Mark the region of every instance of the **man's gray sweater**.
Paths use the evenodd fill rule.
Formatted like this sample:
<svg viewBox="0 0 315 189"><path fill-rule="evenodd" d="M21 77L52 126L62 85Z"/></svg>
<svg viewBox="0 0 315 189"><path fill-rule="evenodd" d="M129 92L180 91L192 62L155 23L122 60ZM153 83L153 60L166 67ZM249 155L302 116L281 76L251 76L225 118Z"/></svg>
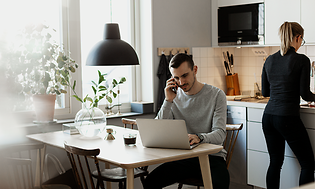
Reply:
<svg viewBox="0 0 315 189"><path fill-rule="evenodd" d="M184 93L184 91L178 88L176 96L172 103L165 100L156 118L159 119L178 119L185 120L187 128L188 133L192 134L196 134L198 133L204 136L204 142L213 144L222 145L225 139L226 133L226 124L227 106L225 93L220 89L216 87L206 84L204 84L203 88L197 94L193 95L188 95ZM218 154L212 154L226 158L226 152L223 148Z"/></svg>

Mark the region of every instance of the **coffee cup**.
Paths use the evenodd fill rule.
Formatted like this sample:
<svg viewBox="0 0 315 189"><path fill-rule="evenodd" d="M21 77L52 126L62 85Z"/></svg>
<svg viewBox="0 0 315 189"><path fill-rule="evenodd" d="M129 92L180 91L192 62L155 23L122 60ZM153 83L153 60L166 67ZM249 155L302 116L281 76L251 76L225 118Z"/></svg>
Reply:
<svg viewBox="0 0 315 189"><path fill-rule="evenodd" d="M123 136L125 145L132 146L134 146L136 144L136 140L137 134L135 133L125 133Z"/></svg>

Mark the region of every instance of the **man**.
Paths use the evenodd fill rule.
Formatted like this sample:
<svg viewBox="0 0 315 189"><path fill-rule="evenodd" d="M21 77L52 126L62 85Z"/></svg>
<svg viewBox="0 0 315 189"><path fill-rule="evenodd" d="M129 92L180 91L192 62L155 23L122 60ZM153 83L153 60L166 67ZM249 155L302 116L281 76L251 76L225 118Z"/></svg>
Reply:
<svg viewBox="0 0 315 189"><path fill-rule="evenodd" d="M165 99L161 108L157 116L158 119L181 119L185 120L187 127L189 139L191 144L198 143L208 143L222 145L225 139L226 133L226 114L227 108L226 101L226 97L223 91L213 86L198 82L196 76L198 67L194 63L191 57L181 53L176 55L171 59L169 68L173 77L168 80L165 89ZM144 183L144 189L159 189L175 183L187 178L202 178L198 157L189 159L165 163L159 166L148 175ZM229 185L229 174L227 169L225 160L226 154L226 150L222 150L216 154L209 155L210 166L213 185L214 189L228 189Z"/></svg>

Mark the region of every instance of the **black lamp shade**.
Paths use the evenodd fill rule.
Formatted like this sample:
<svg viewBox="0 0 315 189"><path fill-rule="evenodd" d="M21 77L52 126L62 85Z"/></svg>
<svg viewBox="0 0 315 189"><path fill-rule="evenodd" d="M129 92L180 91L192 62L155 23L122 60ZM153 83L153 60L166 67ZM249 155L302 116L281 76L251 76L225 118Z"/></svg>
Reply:
<svg viewBox="0 0 315 189"><path fill-rule="evenodd" d="M139 61L136 53L132 46L120 39L120 35L119 28L118 24L112 23L108 24L105 24L104 36L104 40L99 42L93 47L88 56L87 60L86 65L91 66L107 66L130 65L139 65Z"/></svg>

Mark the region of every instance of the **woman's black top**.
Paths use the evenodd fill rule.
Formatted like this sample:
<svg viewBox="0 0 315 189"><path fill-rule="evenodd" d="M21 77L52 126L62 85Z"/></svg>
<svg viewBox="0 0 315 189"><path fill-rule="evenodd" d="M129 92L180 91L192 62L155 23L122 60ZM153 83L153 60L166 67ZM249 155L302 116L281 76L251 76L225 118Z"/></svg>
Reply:
<svg viewBox="0 0 315 189"><path fill-rule="evenodd" d="M299 54L295 52L295 48L291 47L287 53L283 57L279 51L272 55L267 58L263 67L262 76L262 93L264 97L270 97L269 101L265 109L265 113L273 115L286 116L299 116L300 102L300 96L306 101L315 101L315 96L310 90L310 61L308 57L303 54Z"/></svg>

